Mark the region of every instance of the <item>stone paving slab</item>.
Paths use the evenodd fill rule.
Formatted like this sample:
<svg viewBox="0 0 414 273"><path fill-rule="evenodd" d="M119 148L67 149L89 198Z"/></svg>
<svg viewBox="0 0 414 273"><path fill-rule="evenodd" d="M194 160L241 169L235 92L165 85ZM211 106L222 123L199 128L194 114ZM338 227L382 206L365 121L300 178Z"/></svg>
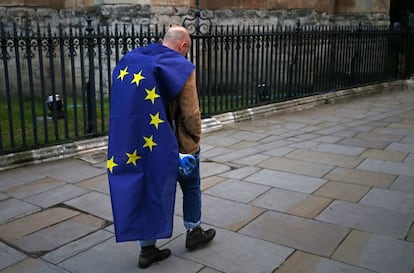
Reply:
<svg viewBox="0 0 414 273"><path fill-rule="evenodd" d="M0 172L0 191L5 191L9 189L35 181L45 178L45 176L40 174L35 173L28 171L23 168L18 168Z"/></svg>
<svg viewBox="0 0 414 273"><path fill-rule="evenodd" d="M36 167L32 166L27 168L29 170L34 173L37 173L46 176L55 178L69 183L73 183L77 182L102 174L106 173L106 169L102 169L98 168L85 164L78 160L72 159L68 159L63 162L61 161L57 161L44 164Z"/></svg>
<svg viewBox="0 0 414 273"><path fill-rule="evenodd" d="M260 207L281 212L285 212L289 214L309 218L313 218L317 216L332 200L331 199L314 196L298 192L295 192L281 189L273 188L254 200L251 204Z"/></svg>
<svg viewBox="0 0 414 273"><path fill-rule="evenodd" d="M275 188L271 189L259 197L255 199L252 203L253 205L264 208L281 212L285 212L292 207L301 201L305 199L309 195L303 193Z"/></svg>
<svg viewBox="0 0 414 273"><path fill-rule="evenodd" d="M274 272L277 273L334 273L338 272L345 273L374 273L374 271L363 269L358 267L321 257L299 251L297 251L281 266L282 267Z"/></svg>
<svg viewBox="0 0 414 273"><path fill-rule="evenodd" d="M27 259L14 265L1 272L4 273L69 273L69 272L59 267L46 262L40 259L37 259L29 258Z"/></svg>
<svg viewBox="0 0 414 273"><path fill-rule="evenodd" d="M402 136L385 134L376 133L368 132L362 132L357 135L356 136L356 137L365 139L376 140L380 140L390 142L398 142L403 138Z"/></svg>
<svg viewBox="0 0 414 273"><path fill-rule="evenodd" d="M414 144L414 137L404 137L401 141L401 143L408 144Z"/></svg>
<svg viewBox="0 0 414 273"><path fill-rule="evenodd" d="M107 174L103 174L89 179L84 180L75 184L77 186L92 190L109 195L110 190L109 189L108 177Z"/></svg>
<svg viewBox="0 0 414 273"><path fill-rule="evenodd" d="M403 162L408 163L414 164L414 153L410 153L404 160Z"/></svg>
<svg viewBox="0 0 414 273"><path fill-rule="evenodd" d="M306 141L307 140L311 140L316 138L320 136L321 135L310 133L304 133L306 134L301 134L291 137L289 137L289 141L300 142Z"/></svg>
<svg viewBox="0 0 414 273"><path fill-rule="evenodd" d="M345 168L337 167L332 171L323 178L325 178L330 180L351 183L367 186L375 187L388 188L393 182L396 178L396 175L380 173L372 171Z"/></svg>
<svg viewBox="0 0 414 273"><path fill-rule="evenodd" d="M234 151L234 150L230 152L222 154L212 157L210 155L209 159L219 162L227 162L237 160L241 158L242 158L256 154L260 151L254 148L245 148L247 149L243 149Z"/></svg>
<svg viewBox="0 0 414 273"><path fill-rule="evenodd" d="M77 157L77 158L81 159L81 160L94 165L94 164L98 164L102 162L102 161L106 161L107 155L106 156L106 151L98 151L100 152L96 152L85 154L83 154Z"/></svg>
<svg viewBox="0 0 414 273"><path fill-rule="evenodd" d="M265 154L274 155L269 153L273 150L277 150L278 148L282 148L286 147L290 145L297 144L296 142L289 141L284 139L278 140L271 139L276 137L269 137L269 142L255 146L256 149ZM277 138L281 138L279 137L277 137Z"/></svg>
<svg viewBox="0 0 414 273"><path fill-rule="evenodd" d="M412 177L406 176L399 176L396 180L391 186L390 189L403 192L414 194L414 180Z"/></svg>
<svg viewBox="0 0 414 273"><path fill-rule="evenodd" d="M372 131L374 133L385 134L401 136L414 136L414 131L412 130L408 130L393 128L377 128Z"/></svg>
<svg viewBox="0 0 414 273"><path fill-rule="evenodd" d="M321 136L314 139L313 140L320 143L336 143L343 139L344 138L340 136L326 135L325 136Z"/></svg>
<svg viewBox="0 0 414 273"><path fill-rule="evenodd" d="M287 247L250 237L220 229L217 229L217 234L215 239L208 246L196 251L187 251L184 247L185 236L181 236L166 246L172 248L174 254L197 263L206 265L221 272L232 273L271 273L275 269L293 252L292 248ZM258 254L252 256L252 251Z"/></svg>
<svg viewBox="0 0 414 273"><path fill-rule="evenodd" d="M267 191L269 187L261 185L245 182L233 179L229 179L205 191L204 193L214 196L223 198L244 203L248 203L260 195Z"/></svg>
<svg viewBox="0 0 414 273"><path fill-rule="evenodd" d="M255 166L265 160L270 158L270 156L269 155L259 154L255 154L257 155L253 155L238 159L239 160L234 160L234 162L240 164L244 165Z"/></svg>
<svg viewBox="0 0 414 273"><path fill-rule="evenodd" d="M161 263L156 263L146 269L139 269L137 265L138 263L138 259L139 249L135 242L130 242L117 244L114 240L108 240L89 249L59 264L59 266L64 268L72 272L103 273L112 273L116 272L129 273L143 272L156 273L172 273L170 272L194 273L199 272L203 265L178 257L174 253L175 249L173 249L173 255Z"/></svg>
<svg viewBox="0 0 414 273"><path fill-rule="evenodd" d="M286 155L287 158L307 161L315 163L319 163L327 165L340 166L338 167L353 168L355 167L364 159L346 156L330 153L315 151L308 150L298 149Z"/></svg>
<svg viewBox="0 0 414 273"><path fill-rule="evenodd" d="M350 234L339 247L331 258L339 261L369 269L381 273L411 273L414 268L414 244L386 236L354 230Z"/></svg>
<svg viewBox="0 0 414 273"><path fill-rule="evenodd" d="M42 179L22 185L12 188L6 191L6 194L19 199L24 199L34 195L42 193L53 189L63 185L65 184L65 182L58 180L54 178L48 178L50 177Z"/></svg>
<svg viewBox="0 0 414 273"><path fill-rule="evenodd" d="M0 237L5 240L9 241L13 241L21 237L37 231L52 225L73 217L80 214L80 212L75 211L64 208L60 208L56 207L58 208L53 208L32 214L18 219L4 224L0 226Z"/></svg>
<svg viewBox="0 0 414 273"><path fill-rule="evenodd" d="M28 214L33 213L40 210L40 208L39 207L20 200L12 198L11 198L0 201L0 223L4 223L13 219L21 217Z"/></svg>
<svg viewBox="0 0 414 273"><path fill-rule="evenodd" d="M110 197L108 195L96 192L90 192L86 194L76 198L74 198L64 203L65 204L71 207L73 207L101 218L113 222L112 209Z"/></svg>
<svg viewBox="0 0 414 273"><path fill-rule="evenodd" d="M88 192L88 190L80 187L75 186L71 184L65 184L63 186L51 189L51 190L34 195L29 197L24 200L28 202L36 205L43 208L47 208L61 203Z"/></svg>
<svg viewBox="0 0 414 273"><path fill-rule="evenodd" d="M240 131L231 135L231 138L235 139L251 141L259 141L264 138L268 135L261 133L262 134L245 131ZM245 128L244 130L246 130Z"/></svg>
<svg viewBox="0 0 414 273"><path fill-rule="evenodd" d="M45 252L48 252L70 242L86 235L98 229L97 227L81 223L77 221L67 220L52 226L33 233L29 234L18 239L12 242L13 244L17 246L21 249L36 256L45 254Z"/></svg>
<svg viewBox="0 0 414 273"><path fill-rule="evenodd" d="M347 156L357 156L364 152L367 148L353 147L355 146L337 144L325 143L321 143L321 144L317 146L314 150L331 153L344 155Z"/></svg>
<svg viewBox="0 0 414 273"><path fill-rule="evenodd" d="M198 273L222 273L218 271L207 267L205 267Z"/></svg>
<svg viewBox="0 0 414 273"><path fill-rule="evenodd" d="M226 178L218 176L210 176L206 178L203 178L201 181L201 190L203 191L218 184L219 184L224 181L227 180Z"/></svg>
<svg viewBox="0 0 414 273"><path fill-rule="evenodd" d="M412 165L413 164L408 163L392 162L380 160L366 159L358 166L358 169L366 170L375 172L392 174L408 176L414 177L414 169Z"/></svg>
<svg viewBox="0 0 414 273"><path fill-rule="evenodd" d="M342 131L347 129L347 128L343 126L339 126L335 125L333 126L329 126L326 128L320 130L314 131L319 134L324 135L334 134L334 133ZM330 124L334 124L336 123L332 123Z"/></svg>
<svg viewBox="0 0 414 273"><path fill-rule="evenodd" d="M414 153L414 144L412 143L391 143L391 144L387 146L387 150L402 152ZM414 133L414 130L412 130L413 131ZM414 137L413 135L412 137Z"/></svg>
<svg viewBox="0 0 414 273"><path fill-rule="evenodd" d="M213 146L219 146L226 147L242 141L239 139L226 136L222 136L214 135L211 134L206 136L202 139L203 144L209 144Z"/></svg>
<svg viewBox="0 0 414 273"><path fill-rule="evenodd" d="M296 149L292 147L278 147L280 148L272 149L267 151L263 151L262 154L270 156L273 156L282 157L290 153Z"/></svg>
<svg viewBox="0 0 414 273"><path fill-rule="evenodd" d="M366 139L353 137L351 138L346 138L340 141L338 144L365 148L376 149L382 149L388 146L390 142L379 140Z"/></svg>
<svg viewBox="0 0 414 273"><path fill-rule="evenodd" d="M289 159L286 158L273 157L259 164L258 166L264 168L298 174L315 177L322 177L326 174L330 172L335 166L315 163L307 161Z"/></svg>
<svg viewBox="0 0 414 273"><path fill-rule="evenodd" d="M229 171L231 168L231 167L224 164L217 163L213 162L202 162L204 163L200 164L200 175L202 179L207 177L215 175Z"/></svg>
<svg viewBox="0 0 414 273"><path fill-rule="evenodd" d="M227 229L227 230L236 231L251 221L263 212L265 210L251 205L214 197L206 194L202 196L202 221L208 224ZM176 215L182 216L182 193L177 190L177 196L175 206L175 211Z"/></svg>
<svg viewBox="0 0 414 273"><path fill-rule="evenodd" d="M201 153L202 158L213 158L217 156L219 156L223 154L229 153L235 150L227 148L225 148L217 146L217 147L212 146L212 148L208 150L202 150Z"/></svg>
<svg viewBox="0 0 414 273"><path fill-rule="evenodd" d="M314 218L318 215L319 215L322 210L325 209L332 200L333 199L331 199L309 195L304 199L294 205L287 210L286 209L286 213L294 215L313 219Z"/></svg>
<svg viewBox="0 0 414 273"><path fill-rule="evenodd" d="M245 167L244 167L236 169L223 173L219 174L219 176L228 178L237 179L242 179L260 170L260 168L247 166Z"/></svg>
<svg viewBox="0 0 414 273"><path fill-rule="evenodd" d="M406 240L407 241L414 243L414 225L412 226L411 227L407 235Z"/></svg>
<svg viewBox="0 0 414 273"><path fill-rule="evenodd" d="M42 259L43 259L54 264L60 263L76 255L85 251L98 244L111 238L113 240L114 234L104 230L99 230L87 236L63 246L43 256Z"/></svg>
<svg viewBox="0 0 414 273"><path fill-rule="evenodd" d="M307 176L289 173L271 170L264 169L244 179L245 181L252 182L273 187L295 191L306 193L311 193L314 191L326 182L326 180Z"/></svg>
<svg viewBox="0 0 414 273"><path fill-rule="evenodd" d="M10 196L3 193L0 193L0 201L3 200L10 198Z"/></svg>
<svg viewBox="0 0 414 273"><path fill-rule="evenodd" d="M407 153L400 152L396 151L388 151L373 149L368 149L368 150L361 154L360 157L363 158L367 158L376 160L393 161L401 162L402 161L407 157Z"/></svg>
<svg viewBox="0 0 414 273"><path fill-rule="evenodd" d="M412 219L405 214L400 213L381 208L348 202L339 200L335 200L316 218L317 220L347 227L355 228L370 232L386 235L401 239L404 239L412 223Z"/></svg>
<svg viewBox="0 0 414 273"><path fill-rule="evenodd" d="M312 220L271 211L267 211L241 230L240 233L245 234L260 239L273 242L293 248L323 256L330 256L349 231L349 229L344 227Z"/></svg>
<svg viewBox="0 0 414 273"><path fill-rule="evenodd" d="M303 149L307 149L309 150L314 149L320 145L320 144L321 143L314 140L310 140L312 141L304 141L288 145L291 148Z"/></svg>
<svg viewBox="0 0 414 273"><path fill-rule="evenodd" d="M0 242L0 270L1 270L20 261L25 259L27 256L24 254L7 245L2 242Z"/></svg>
<svg viewBox="0 0 414 273"><path fill-rule="evenodd" d="M226 147L233 150L245 149L254 147L258 145L256 142L248 141L244 140L239 142L233 144Z"/></svg>
<svg viewBox="0 0 414 273"><path fill-rule="evenodd" d="M362 204L378 207L386 208L399 213L406 214L414 221L414 194L407 193L395 191L373 188L364 197L360 202Z"/></svg>
<svg viewBox="0 0 414 273"><path fill-rule="evenodd" d="M370 187L355 184L345 183L333 181L329 181L312 194L316 195L329 198L342 200L346 201L357 202L370 190Z"/></svg>

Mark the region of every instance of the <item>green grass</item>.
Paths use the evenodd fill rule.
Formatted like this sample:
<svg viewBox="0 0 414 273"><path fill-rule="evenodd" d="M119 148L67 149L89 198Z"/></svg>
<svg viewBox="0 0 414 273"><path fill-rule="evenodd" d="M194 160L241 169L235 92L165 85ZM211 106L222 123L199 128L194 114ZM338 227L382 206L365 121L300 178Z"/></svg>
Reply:
<svg viewBox="0 0 414 273"><path fill-rule="evenodd" d="M97 118L97 130L96 134L89 134L86 127L84 119L86 110L83 106L82 97L76 97L76 101L72 98L67 98L66 104L66 115L64 119L54 120L47 116L50 112L41 98L37 97L33 99L29 98L25 98L20 106L18 98L13 98L9 106L5 98L0 98L0 132L2 148L1 147L0 152L6 153L17 150L22 150L61 143L96 135L97 134L104 134L108 132L109 109L109 101L106 97L103 102L103 110L101 107L101 102L97 100L96 112ZM212 96L208 97L200 98L200 109L205 112L209 111L213 114L222 113L241 109L252 101L245 101L239 96ZM24 118L23 125L21 119L22 115ZM10 120L9 119L9 110L11 111ZM210 105L210 110L208 107L208 102Z"/></svg>
<svg viewBox="0 0 414 273"><path fill-rule="evenodd" d="M41 98L36 98L32 99L28 98L24 99L20 106L18 98L13 98L9 105L4 98L0 99L0 131L2 146L2 150L7 151L5 150L41 146L62 142L64 141L82 137L89 133L85 131L84 118L86 109L82 105L82 97L77 97L76 102L77 108L74 107L75 101L69 97L65 103L66 107L66 118L55 120L47 116L50 112L47 107L43 110L44 102ZM108 128L109 102L105 98L103 107L104 127L102 129L101 109L100 102L97 100L97 133L102 133ZM9 111L11 111L11 115L9 118ZM22 116L24 119L22 123Z"/></svg>

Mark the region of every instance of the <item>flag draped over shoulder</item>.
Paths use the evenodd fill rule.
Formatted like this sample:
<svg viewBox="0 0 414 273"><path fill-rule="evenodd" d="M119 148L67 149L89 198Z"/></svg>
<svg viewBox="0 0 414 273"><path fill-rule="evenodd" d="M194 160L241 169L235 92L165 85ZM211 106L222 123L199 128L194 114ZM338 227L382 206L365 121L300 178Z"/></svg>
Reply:
<svg viewBox="0 0 414 273"><path fill-rule="evenodd" d="M178 144L173 130L167 119L166 112L168 103L179 94L195 66L178 53L160 44L151 44L146 47L138 48L126 54L116 66L112 76L112 85L107 166L116 238L117 242L137 240L150 240L171 237L172 233L175 196L178 168Z"/></svg>

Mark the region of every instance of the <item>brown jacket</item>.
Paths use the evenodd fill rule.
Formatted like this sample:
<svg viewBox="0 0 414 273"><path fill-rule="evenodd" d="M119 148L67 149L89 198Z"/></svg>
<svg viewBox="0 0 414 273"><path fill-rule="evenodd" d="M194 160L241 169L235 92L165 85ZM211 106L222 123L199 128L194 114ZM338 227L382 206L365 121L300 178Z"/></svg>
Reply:
<svg viewBox="0 0 414 273"><path fill-rule="evenodd" d="M169 119L172 123L176 134L179 145L179 152L193 154L199 151L199 145L202 131L201 128L201 116L196 86L195 74L194 70L188 79L179 95L169 104Z"/></svg>

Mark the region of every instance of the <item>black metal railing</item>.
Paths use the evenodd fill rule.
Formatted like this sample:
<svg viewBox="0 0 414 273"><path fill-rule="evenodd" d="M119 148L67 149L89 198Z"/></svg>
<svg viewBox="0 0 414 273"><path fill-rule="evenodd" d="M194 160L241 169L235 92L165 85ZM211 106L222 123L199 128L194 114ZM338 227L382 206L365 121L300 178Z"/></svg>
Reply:
<svg viewBox="0 0 414 273"><path fill-rule="evenodd" d="M208 26L202 32L199 24L192 34L193 45L188 57L196 65L198 90L203 117L238 109L358 86L404 78L414 72L413 34L380 28L357 26L352 27L330 26L303 26L299 24L288 27L264 26ZM21 150L107 134L108 128L109 102L112 70L123 55L134 48L161 41L167 27L123 25L105 26L94 25L91 19L86 19L86 26L44 27L27 24L21 29L15 24L0 23L0 155Z"/></svg>

